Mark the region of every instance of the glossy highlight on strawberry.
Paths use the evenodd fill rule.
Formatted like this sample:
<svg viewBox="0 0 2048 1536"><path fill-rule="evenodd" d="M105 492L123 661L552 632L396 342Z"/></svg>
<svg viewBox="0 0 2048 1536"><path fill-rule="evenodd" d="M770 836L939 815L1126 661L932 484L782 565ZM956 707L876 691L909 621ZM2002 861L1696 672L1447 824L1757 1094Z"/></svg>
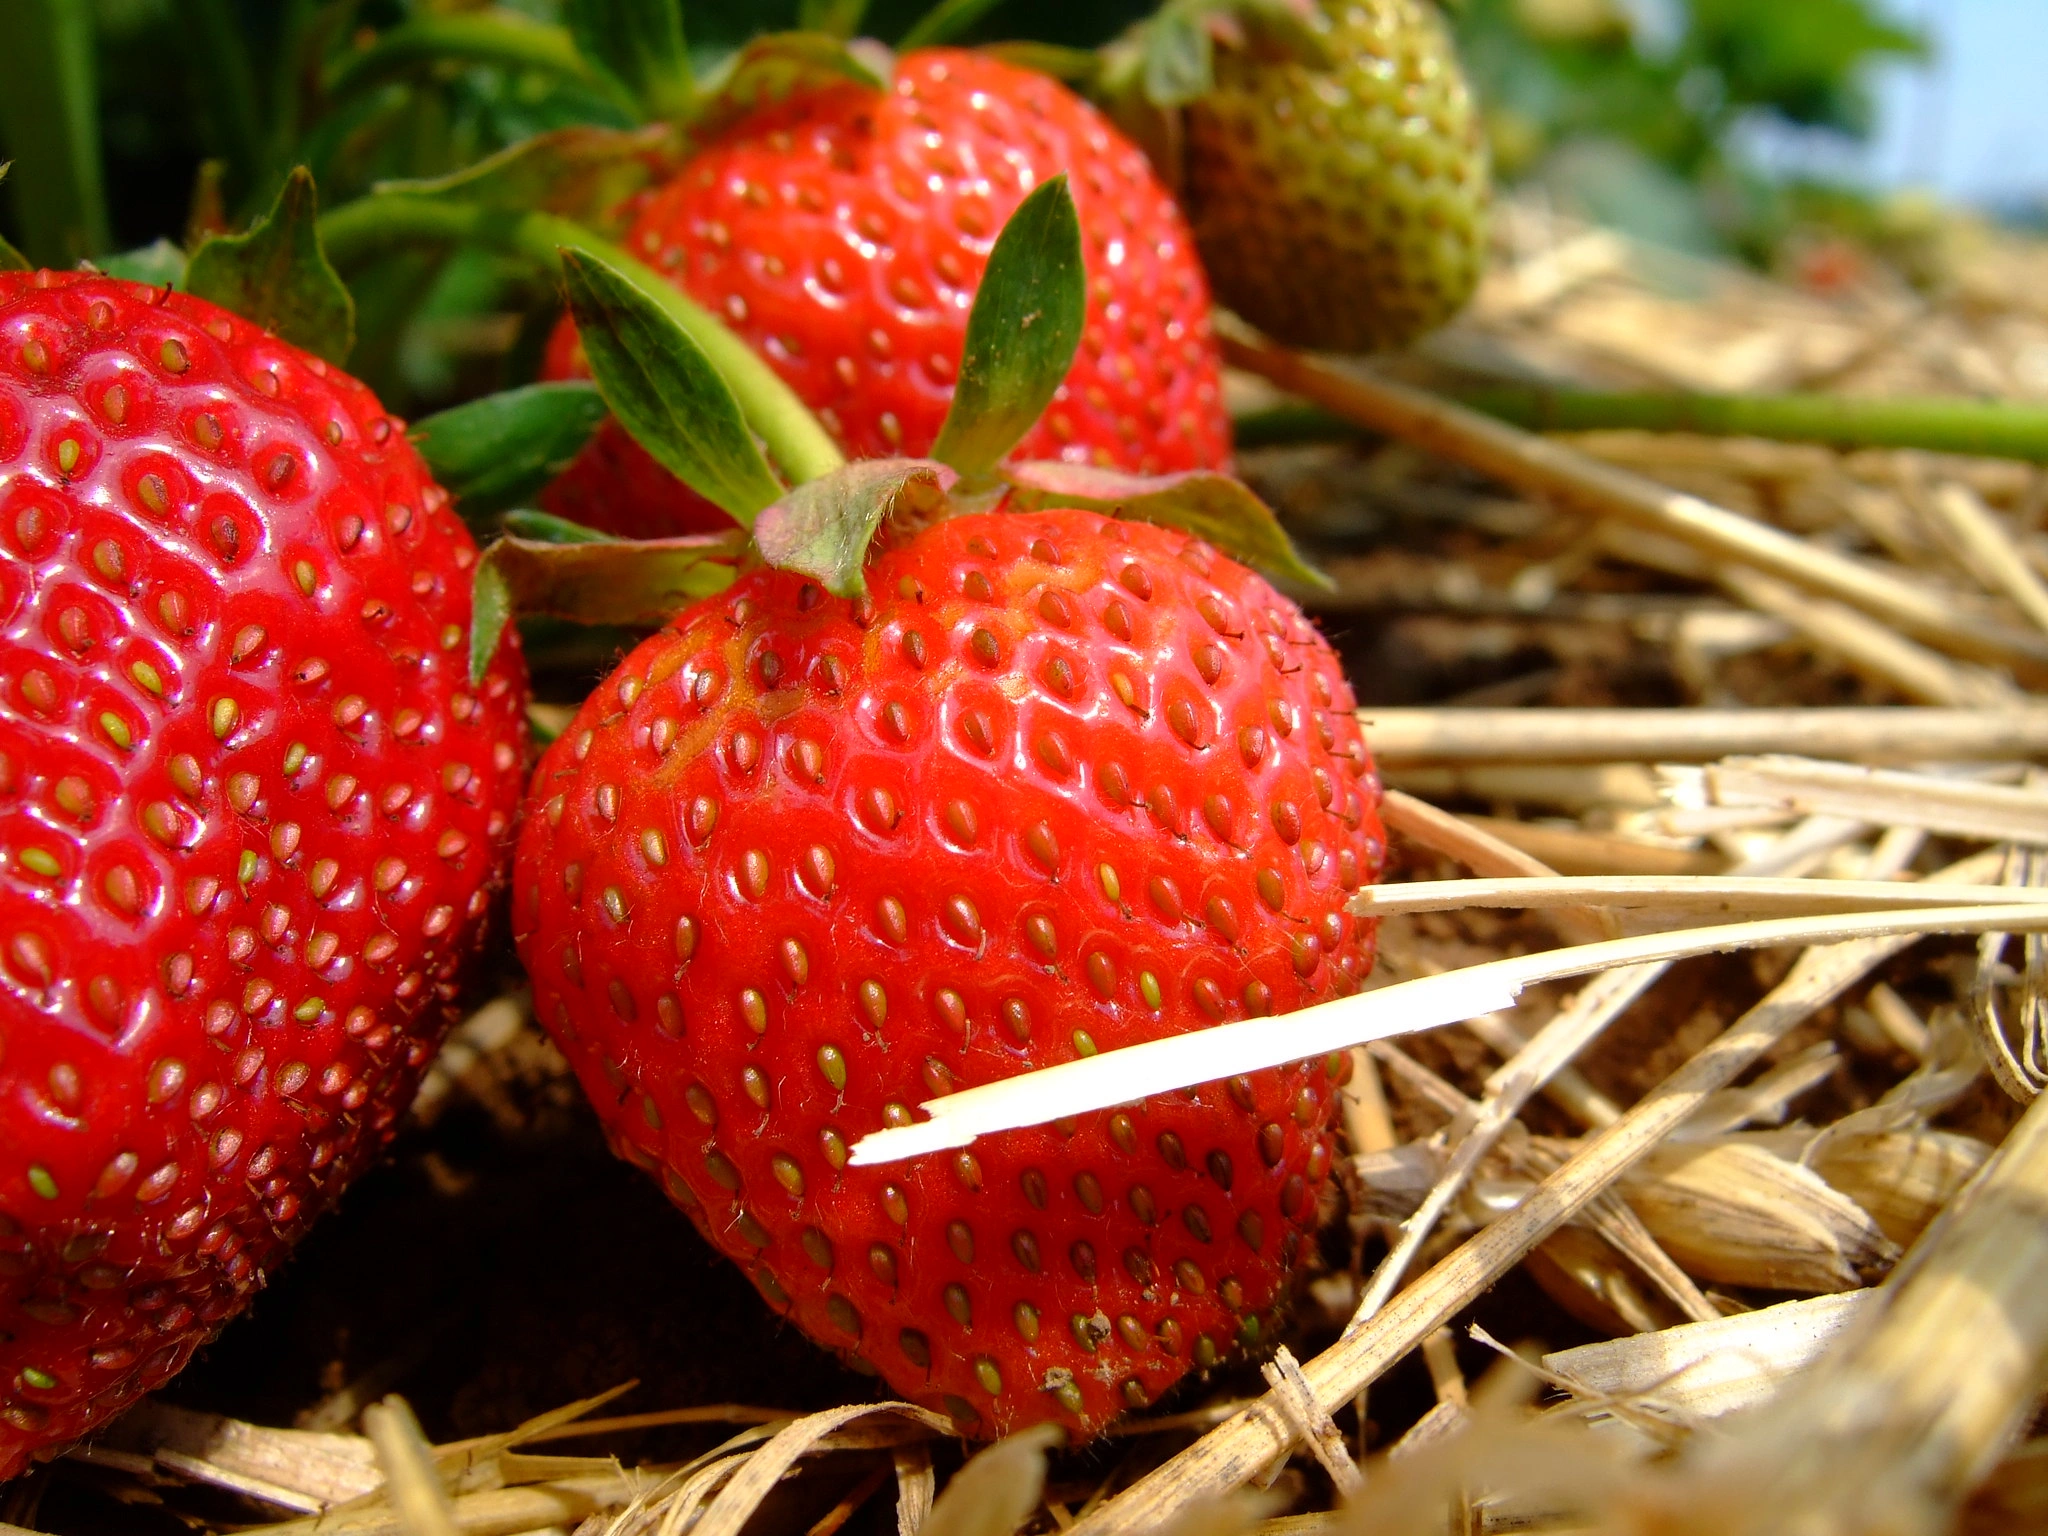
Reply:
<svg viewBox="0 0 2048 1536"><path fill-rule="evenodd" d="M1149 474L1228 466L1230 439L1205 282L1185 220L1141 151L1094 109L1052 79L985 56L942 48L905 54L886 94L847 84L812 91L735 124L643 202L624 244L680 285L771 363L854 459L925 453L948 408L972 298L998 231L1032 187L1067 171L1085 240L1091 297L1079 355L1044 418L1016 449L1018 458L1062 459ZM725 525L717 512L668 478L612 423L544 498L551 511L619 533L647 537ZM545 373L554 379L582 372L574 330L565 321L552 339Z"/></svg>
<svg viewBox="0 0 2048 1536"><path fill-rule="evenodd" d="M876 1368L895 1390L985 1437L1051 1419L1085 1436L1261 1334L1314 1230L1342 1061L1300 1063L886 1167L849 1167L849 1146L937 1094L1148 1039L1355 992L1372 964L1372 930L1343 907L1383 864L1378 785L1333 652L1295 606L1258 577L1182 532L1058 510L957 516L902 540L868 565L869 599L838 600L798 575L762 569L682 613L595 692L538 768L518 861L513 925L542 1019L575 1066L621 1154L649 1171L777 1308L817 1341Z"/></svg>
<svg viewBox="0 0 2048 1536"><path fill-rule="evenodd" d="M524 666L509 642L477 688L465 673L474 546L394 421L360 383L223 310L192 297L92 275L0 273L0 1479L87 1431L168 1378L255 1293L301 1232L379 1151L436 1049L505 866L524 760Z"/></svg>

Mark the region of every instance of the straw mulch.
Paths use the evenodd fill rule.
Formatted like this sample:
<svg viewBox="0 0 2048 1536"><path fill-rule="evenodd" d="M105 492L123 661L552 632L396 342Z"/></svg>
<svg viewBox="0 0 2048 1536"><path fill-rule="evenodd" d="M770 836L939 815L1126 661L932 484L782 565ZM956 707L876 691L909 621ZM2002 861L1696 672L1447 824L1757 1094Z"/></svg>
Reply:
<svg viewBox="0 0 2048 1536"><path fill-rule="evenodd" d="M2048 247L1953 227L1926 248L1938 280L1917 292L1869 262L1811 259L1825 293L1663 255L1513 205L1502 214L1499 265L1475 311L1418 357L1370 374L1231 342L1247 409L1274 398L1266 378L1371 430L1248 453L1245 467L1339 582L1320 610L1349 659L1390 794L1402 885L1384 891L1379 987L1500 961L1532 981L1513 1010L1355 1049L1345 1179L1282 1349L1223 1371L1082 1452L1022 1439L969 1464L931 1416L892 1405L785 1330L630 1169L610 1163L557 1058L510 992L457 1034L401 1146L202 1363L98 1443L0 1496L0 1520L51 1532L248 1528L371 1536L712 1536L895 1529L906 1536L1354 1531L1993 1531L2048 1520L2048 1439L2026 1439L2048 1350L2048 1003L2048 779L2048 541L2042 473L2027 462L1641 432L1531 438L1418 390L1485 374L1615 387L2048 397Z"/></svg>

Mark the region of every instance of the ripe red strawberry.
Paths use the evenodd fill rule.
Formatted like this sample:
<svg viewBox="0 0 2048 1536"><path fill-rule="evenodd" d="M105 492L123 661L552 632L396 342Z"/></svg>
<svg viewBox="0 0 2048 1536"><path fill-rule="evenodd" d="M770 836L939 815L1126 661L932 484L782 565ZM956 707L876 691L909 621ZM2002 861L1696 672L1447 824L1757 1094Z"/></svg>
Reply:
<svg viewBox="0 0 2048 1536"><path fill-rule="evenodd" d="M515 648L502 649L482 688L466 682L473 544L395 423L363 385L208 302L97 276L0 273L0 1152L0 1480L161 1384L255 1292L295 1239L381 1147L435 1049L504 863L522 775L524 669Z"/></svg>
<svg viewBox="0 0 2048 1536"><path fill-rule="evenodd" d="M681 614L598 689L538 769L516 870L515 930L541 1016L578 1070L621 1154L647 1169L776 1306L815 1340L873 1364L895 1389L985 1436L1053 1418L1086 1435L1260 1332L1305 1244L1329 1164L1334 1075L1320 1059L887 1167L848 1167L849 1146L937 1093L1226 1019L1291 1010L1357 989L1371 967L1372 931L1342 906L1382 863L1377 783L1334 655L1298 609L1260 578L1179 531L1062 511L958 516L911 537L867 566L870 600L835 599L800 576L761 568Z"/></svg>
<svg viewBox="0 0 2048 1536"><path fill-rule="evenodd" d="M1231 446L1205 284L1186 222L1140 150L1089 105L1050 78L977 54L943 49L912 52L899 60L891 89L881 95L849 82L810 92L747 118L713 141L642 205L624 244L711 309L774 367L855 459L928 451L948 408L972 298L998 230L1031 188L1066 170L1080 218L1091 284L1086 331L1065 384L1016 457L1066 460L1151 474L1226 466ZM729 526L722 516L658 469L612 422L542 499L550 511L636 537ZM565 319L552 341L544 374L560 379L583 373L574 330Z"/></svg>

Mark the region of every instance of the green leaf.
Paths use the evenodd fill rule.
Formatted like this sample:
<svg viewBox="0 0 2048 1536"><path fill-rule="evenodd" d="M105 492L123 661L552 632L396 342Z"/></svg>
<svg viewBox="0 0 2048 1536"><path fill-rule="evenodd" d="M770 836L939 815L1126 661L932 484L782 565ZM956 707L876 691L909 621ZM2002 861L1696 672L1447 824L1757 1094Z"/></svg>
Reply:
<svg viewBox="0 0 2048 1536"><path fill-rule="evenodd" d="M1168 8L1161 11L1146 28L1142 64L1143 91L1147 100L1158 107L1183 105L1211 92L1214 87L1213 39L1207 27L1183 8Z"/></svg>
<svg viewBox="0 0 2048 1536"><path fill-rule="evenodd" d="M621 424L666 469L746 526L783 491L753 438L729 386L695 340L658 303L615 268L586 251L564 249L561 264L571 307L596 384Z"/></svg>
<svg viewBox="0 0 2048 1536"><path fill-rule="evenodd" d="M985 479L1039 418L1071 366L1087 313L1086 275L1078 220L1064 173L1037 187L1016 209L997 238L970 312L958 379L950 408L930 455L953 466L969 482Z"/></svg>
<svg viewBox="0 0 2048 1536"><path fill-rule="evenodd" d="M1180 529L1209 542L1241 562L1267 574L1326 589L1334 584L1300 556L1270 507L1238 479L1212 471L1194 471L1159 477L1147 477L1055 461L1034 461L1005 467L1004 477L1012 487L1012 503L1022 509L1074 507Z"/></svg>
<svg viewBox="0 0 2048 1536"><path fill-rule="evenodd" d="M553 514L531 509L520 509L506 513L502 521L505 533L512 537L539 543L564 545L591 543L620 542L615 536Z"/></svg>
<svg viewBox="0 0 2048 1536"><path fill-rule="evenodd" d="M186 290L250 319L284 339L338 365L345 363L354 338L354 300L325 257L316 225L317 198L311 173L301 166L289 175L270 213L243 235L214 237L192 254L186 273Z"/></svg>
<svg viewBox="0 0 2048 1536"><path fill-rule="evenodd" d="M187 263L186 252L168 240L161 237L149 245L99 258L95 263L107 275L156 287L179 287L183 284Z"/></svg>
<svg viewBox="0 0 2048 1536"><path fill-rule="evenodd" d="M999 0L939 0L902 35L897 45L901 51L940 45L958 40L974 27Z"/></svg>
<svg viewBox="0 0 2048 1536"><path fill-rule="evenodd" d="M625 131L586 125L573 125L532 136L462 170L436 179L380 181L373 190L381 194L419 196L508 211L541 210L598 227L610 220L617 205L651 178L654 160L670 142L669 130L660 126Z"/></svg>
<svg viewBox="0 0 2048 1536"><path fill-rule="evenodd" d="M29 271L34 269L24 256L10 243L4 237L0 237L0 272L11 271ZM4 182L12 163L0 161L0 182Z"/></svg>
<svg viewBox="0 0 2048 1536"><path fill-rule="evenodd" d="M938 509L956 477L947 466L925 459L858 460L828 475L800 485L763 510L754 525L754 540L763 558L772 566L811 575L836 596L855 597L867 591L862 568L875 533L891 514L921 515Z"/></svg>
<svg viewBox="0 0 2048 1536"><path fill-rule="evenodd" d="M798 25L801 30L824 33L837 38L851 38L858 32L867 8L867 0L800 0L798 11Z"/></svg>
<svg viewBox="0 0 2048 1536"><path fill-rule="evenodd" d="M344 51L326 79L325 93L331 102L417 71L451 65L478 64L510 71L534 71L589 85L598 80L566 29L536 22L501 8L470 14L424 14L381 32L368 47Z"/></svg>
<svg viewBox="0 0 2048 1536"><path fill-rule="evenodd" d="M472 682L482 679L514 613L549 615L578 622L650 628L666 623L678 610L729 585L745 549L745 534L735 530L723 534L641 542L604 539L577 543L550 543L510 537L493 542L479 561L474 582L469 666Z"/></svg>
<svg viewBox="0 0 2048 1536"><path fill-rule="evenodd" d="M27 251L41 267L63 267L105 251L111 243L102 166L94 45L95 7L80 0L0 0L0 140L20 162L11 193Z"/></svg>
<svg viewBox="0 0 2048 1536"><path fill-rule="evenodd" d="M652 118L679 118L691 109L694 92L679 0L566 0L563 17L583 58L612 77Z"/></svg>
<svg viewBox="0 0 2048 1536"><path fill-rule="evenodd" d="M877 91L885 89L893 63L873 56L871 48L820 32L785 32L755 37L731 57L719 75L709 82L689 124L692 135L702 142L764 107L787 99L794 93L850 82Z"/></svg>
<svg viewBox="0 0 2048 1536"><path fill-rule="evenodd" d="M437 481L455 496L459 510L473 525L480 519L523 502L563 471L582 449L608 411L595 385L582 381L538 384L486 396L420 420L409 433Z"/></svg>

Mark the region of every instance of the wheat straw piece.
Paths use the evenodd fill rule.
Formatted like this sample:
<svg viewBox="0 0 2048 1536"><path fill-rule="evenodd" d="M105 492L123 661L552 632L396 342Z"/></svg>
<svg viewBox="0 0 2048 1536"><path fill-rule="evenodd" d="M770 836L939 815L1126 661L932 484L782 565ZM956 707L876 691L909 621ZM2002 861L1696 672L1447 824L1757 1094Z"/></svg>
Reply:
<svg viewBox="0 0 2048 1536"><path fill-rule="evenodd" d="M158 1450L153 1458L156 1465L189 1480L226 1489L272 1506L302 1514L317 1514L327 1506L323 1501L300 1490L216 1465L203 1459L168 1450Z"/></svg>
<svg viewBox="0 0 2048 1536"><path fill-rule="evenodd" d="M798 1460L845 1427L865 1418L880 1416L903 1419L934 1433L950 1435L954 1431L950 1422L926 1410L901 1402L854 1404L806 1416L787 1426L746 1460L693 1527L693 1536L737 1536L765 1497Z"/></svg>
<svg viewBox="0 0 2048 1536"><path fill-rule="evenodd" d="M1294 1430L1329 1475L1341 1498L1352 1498L1363 1488L1364 1480L1328 1411L1318 1400L1304 1378L1297 1360L1284 1344L1277 1349L1274 1358L1262 1365L1262 1375L1292 1422Z"/></svg>
<svg viewBox="0 0 2048 1536"><path fill-rule="evenodd" d="M1651 964L1608 971L1587 984L1488 1083L1488 1091L1423 1204L1402 1223L1400 1237L1374 1271L1354 1316L1365 1319L1377 1312L1402 1281L1416 1254L1482 1159L1489 1153L1532 1095L1628 1007L1664 972L1661 966Z"/></svg>
<svg viewBox="0 0 2048 1536"><path fill-rule="evenodd" d="M1371 1319L1349 1329L1339 1342L1304 1366L1304 1377L1326 1405L1351 1399L1619 1178L1635 1161L1685 1120L1707 1094L1725 1086L1792 1029L1921 935L1899 932L1809 949L1769 994L1608 1128L1592 1135L1514 1209L1447 1256ZM1134 1536L1157 1529L1181 1512L1240 1485L1278 1452L1267 1406L1257 1403L1138 1481L1073 1529L1069 1536ZM1996 855L1980 855L1938 872L1944 882L1975 884L2001 867Z"/></svg>
<svg viewBox="0 0 2048 1536"><path fill-rule="evenodd" d="M1791 1376L1813 1363L1867 1305L1873 1292L1855 1291L1782 1303L1750 1312L1592 1344L1545 1355L1541 1364L1569 1383L1568 1390L1593 1399L1629 1398L1646 1408L1676 1412L1686 1418L1712 1418L1769 1400Z"/></svg>
<svg viewBox="0 0 2048 1536"><path fill-rule="evenodd" d="M977 1136L1021 1128L1451 1023L1510 1006L1528 984L1632 965L1742 949L1837 943L1890 936L2048 930L2048 906L2032 903L1970 908L1948 907L1761 921L1645 935L1496 960L1325 1003L1278 1018L1252 1019L1101 1053L923 1102L927 1121L871 1133L853 1147L852 1162L863 1167L969 1145Z"/></svg>
<svg viewBox="0 0 2048 1536"><path fill-rule="evenodd" d="M2029 704L2009 709L1888 707L1714 709L1710 708L1361 709L1357 716L1377 760L1384 764L1423 762L1547 763L1708 762L1727 757L1784 754L1858 762L1999 761L2048 754L2048 706Z"/></svg>
<svg viewBox="0 0 2048 1536"><path fill-rule="evenodd" d="M1350 911L1364 918L1473 908L1541 909L1564 905L1654 909L1691 915L1710 914L1736 919L1983 903L2009 905L2017 901L2048 900L2048 888L2035 891L2013 886L1962 886L1880 881L1729 876L1692 877L1598 876L1421 881L1367 887L1352 899Z"/></svg>
<svg viewBox="0 0 2048 1536"><path fill-rule="evenodd" d="M594 1512L626 1506L637 1496L656 1487L665 1475L659 1467L560 1480L547 1484L479 1492L453 1500L453 1524L460 1536L515 1536L521 1532L558 1527L571 1528ZM408 1536L408 1531L392 1508L381 1502L260 1528L263 1536Z"/></svg>
<svg viewBox="0 0 2048 1536"><path fill-rule="evenodd" d="M1938 486L1926 503L1928 511L1939 520L1971 571L1989 590L2007 595L2036 626L2048 631L2048 585L2030 568L2023 554L1999 520L1974 490L1953 480Z"/></svg>
<svg viewBox="0 0 2048 1536"><path fill-rule="evenodd" d="M1699 1454L1691 1470L1705 1485L1736 1494L1720 1501L1718 1529L1744 1533L1793 1530L1812 1536L1846 1536L1876 1530L1904 1533L1947 1531L1966 1492L1985 1477L2032 1415L2048 1350L2048 1292L2039 1281L2048 1264L2048 1097L2031 1104L1972 1187L1959 1198L1871 1302L1851 1333L1803 1379L1729 1440Z"/></svg>
<svg viewBox="0 0 2048 1536"><path fill-rule="evenodd" d="M1539 860L1463 819L1398 790L1384 791L1380 813L1387 828L1432 851L1458 861L1478 875L1532 877L1552 876L1555 872ZM1595 909L1564 906L1556 911L1558 933L1570 942L1590 942L1620 936L1619 927L1609 914Z"/></svg>
<svg viewBox="0 0 2048 1536"><path fill-rule="evenodd" d="M1907 826L1952 836L2037 844L2048 843L2048 795L2029 788L1783 756L1727 758L1704 769L1704 785L1709 805L1840 816L1888 826Z"/></svg>
<svg viewBox="0 0 2048 1536"><path fill-rule="evenodd" d="M898 1536L918 1536L931 1512L935 1493L935 1476L928 1442L917 1442L897 1448L893 1455L893 1469L897 1484L896 1517Z"/></svg>
<svg viewBox="0 0 2048 1536"><path fill-rule="evenodd" d="M1811 591L1838 598L1959 654L1994 661L2048 661L2048 637L1958 613L1941 597L1898 575L1604 463L1576 449L1527 433L1435 396L1361 369L1337 370L1256 338L1218 327L1226 360L1357 423L1482 471L1519 490L1684 541L1712 559L1750 565Z"/></svg>
<svg viewBox="0 0 2048 1536"><path fill-rule="evenodd" d="M384 1494L406 1536L454 1536L457 1530L449 1497L433 1450L427 1443L409 1406L401 1398L393 1397L363 1410L364 1433L376 1450L378 1462L385 1475Z"/></svg>
<svg viewBox="0 0 2048 1536"><path fill-rule="evenodd" d="M1800 632L1813 647L1924 706L2014 708L2024 703L2029 696L1988 670L1952 660L1931 647L1908 638L1851 605L1816 596L1794 584L1746 567L1722 563L1712 568L1713 579L1749 606L1787 622Z"/></svg>

